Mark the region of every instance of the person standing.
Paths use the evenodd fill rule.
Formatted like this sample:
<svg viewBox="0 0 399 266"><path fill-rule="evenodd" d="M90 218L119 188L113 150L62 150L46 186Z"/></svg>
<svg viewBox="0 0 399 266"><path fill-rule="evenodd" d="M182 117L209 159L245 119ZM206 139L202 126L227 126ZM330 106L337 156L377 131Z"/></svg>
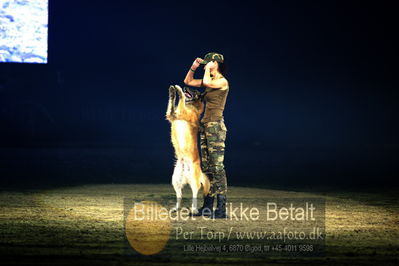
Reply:
<svg viewBox="0 0 399 266"><path fill-rule="evenodd" d="M187 85L197 87L205 87L205 112L200 122L200 126L201 164L202 170L209 178L211 185L209 193L204 198L204 202L203 207L199 209L198 215L210 215L214 218L227 218L226 207L227 179L224 164L225 143L227 130L224 120L223 114L229 89L229 83L225 76L225 71L224 56L219 53L212 52L205 55L204 59L196 58L186 76L184 82ZM204 74L203 79L194 79L194 73L201 64L204 65ZM213 212L214 197L217 197L217 209Z"/></svg>

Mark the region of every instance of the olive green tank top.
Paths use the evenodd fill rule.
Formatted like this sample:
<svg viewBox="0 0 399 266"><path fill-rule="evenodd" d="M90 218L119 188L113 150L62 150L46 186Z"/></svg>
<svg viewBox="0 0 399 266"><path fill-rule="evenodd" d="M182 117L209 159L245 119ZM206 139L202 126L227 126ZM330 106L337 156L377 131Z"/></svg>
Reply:
<svg viewBox="0 0 399 266"><path fill-rule="evenodd" d="M218 121L223 120L223 113L225 106L226 101L229 90L229 86L228 88L224 90L220 89L206 88L205 93L206 91L206 94L204 98L206 103L205 112L203 117L201 120L202 123L205 123L213 121Z"/></svg>

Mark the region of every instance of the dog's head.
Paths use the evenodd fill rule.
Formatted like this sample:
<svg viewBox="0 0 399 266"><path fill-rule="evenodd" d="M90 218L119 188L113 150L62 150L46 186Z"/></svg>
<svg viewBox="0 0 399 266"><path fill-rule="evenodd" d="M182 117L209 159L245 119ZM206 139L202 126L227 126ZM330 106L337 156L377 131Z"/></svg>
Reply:
<svg viewBox="0 0 399 266"><path fill-rule="evenodd" d="M183 90L183 92L185 96L185 103L188 104L192 104L202 102L204 99L205 93L202 93L197 90L186 87L184 87Z"/></svg>

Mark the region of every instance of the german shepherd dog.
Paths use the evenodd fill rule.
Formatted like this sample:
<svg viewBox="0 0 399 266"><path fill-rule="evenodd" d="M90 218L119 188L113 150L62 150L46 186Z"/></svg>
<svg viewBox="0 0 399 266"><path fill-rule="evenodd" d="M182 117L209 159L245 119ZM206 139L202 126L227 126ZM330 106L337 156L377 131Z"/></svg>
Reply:
<svg viewBox="0 0 399 266"><path fill-rule="evenodd" d="M169 86L169 100L166 114L166 118L171 124L171 139L175 152L176 162L172 178L172 184L176 193L177 202L173 210L177 211L181 208L182 190L185 184L189 184L192 191L192 200L191 213L194 214L198 213L197 204L197 195L202 183L204 196L208 194L210 187L210 183L208 177L202 172L200 162L197 140L200 116L204 109L203 96L199 91L185 87L182 89L179 85ZM175 106L176 92L179 96L179 101L177 107Z"/></svg>

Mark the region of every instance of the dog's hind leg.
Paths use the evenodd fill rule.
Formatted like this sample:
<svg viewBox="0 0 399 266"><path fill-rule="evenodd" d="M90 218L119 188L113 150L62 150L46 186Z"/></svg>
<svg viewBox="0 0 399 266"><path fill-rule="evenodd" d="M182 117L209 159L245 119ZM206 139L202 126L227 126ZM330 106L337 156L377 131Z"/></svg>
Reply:
<svg viewBox="0 0 399 266"><path fill-rule="evenodd" d="M197 214L198 212L198 207L197 198L198 192L201 186L200 180L201 174L201 169L199 163L191 163L190 168L190 176L189 181L190 179L190 185L192 192L192 205L191 210L192 214Z"/></svg>
<svg viewBox="0 0 399 266"><path fill-rule="evenodd" d="M198 206L197 195L200 188L200 183L198 182L193 182L193 184L191 184L192 194L192 200L191 213L193 214L197 214L198 212Z"/></svg>
<svg viewBox="0 0 399 266"><path fill-rule="evenodd" d="M175 115L175 109L176 109L175 105L176 93L176 89L175 87L171 85L169 88L169 97L167 110L166 115L166 119L170 121L174 119Z"/></svg>
<svg viewBox="0 0 399 266"><path fill-rule="evenodd" d="M183 173L184 169L184 165L183 158L182 160L181 158L177 160L172 178L172 184L174 188L176 195L176 205L172 210L172 211L176 211L180 209L181 207L182 193L182 189L184 185L183 180L184 178Z"/></svg>

